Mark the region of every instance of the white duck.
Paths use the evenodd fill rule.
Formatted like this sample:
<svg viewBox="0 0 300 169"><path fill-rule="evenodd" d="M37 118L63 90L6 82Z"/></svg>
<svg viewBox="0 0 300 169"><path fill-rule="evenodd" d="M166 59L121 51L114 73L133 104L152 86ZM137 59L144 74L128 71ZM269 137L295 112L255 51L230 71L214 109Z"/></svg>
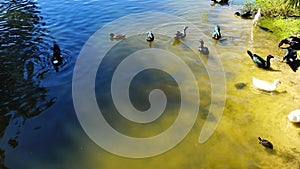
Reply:
<svg viewBox="0 0 300 169"><path fill-rule="evenodd" d="M174 38L178 40L184 39L186 36L186 30L188 27L189 26L185 26L183 30L184 31L179 32L181 31L177 31L177 33L176 33Z"/></svg>
<svg viewBox="0 0 300 169"><path fill-rule="evenodd" d="M279 79L276 79L272 84L268 82L258 79L254 77L252 77L252 82L255 87L260 90L271 92L271 91L275 91L278 83L281 83Z"/></svg>
<svg viewBox="0 0 300 169"><path fill-rule="evenodd" d="M296 123L300 123L300 109L299 109L292 111L288 116L288 118L291 122Z"/></svg>
<svg viewBox="0 0 300 169"><path fill-rule="evenodd" d="M253 26L257 26L258 22L259 18L260 20L261 14L261 8L259 8L258 11L255 16L253 20Z"/></svg>

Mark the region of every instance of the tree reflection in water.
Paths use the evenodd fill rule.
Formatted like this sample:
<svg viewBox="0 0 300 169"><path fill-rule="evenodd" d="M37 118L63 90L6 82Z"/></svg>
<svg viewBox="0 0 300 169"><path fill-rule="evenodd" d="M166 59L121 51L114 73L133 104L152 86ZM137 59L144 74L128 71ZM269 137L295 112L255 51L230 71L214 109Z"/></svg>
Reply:
<svg viewBox="0 0 300 169"><path fill-rule="evenodd" d="M1 86L0 90L1 94L0 101L0 139L3 139L8 125L15 125L18 131L13 134L9 133L14 137L5 142L13 148L18 145L18 133L26 121L28 119L38 115L54 103L56 99L47 97L47 90L40 86L40 81L43 76L42 75L49 70L49 50L51 47L52 43L47 31L44 27L46 23L43 23L37 3L29 0L2 0L0 4L0 63L1 61L0 74ZM6 145L0 145L0 168L7 168L4 166L5 150Z"/></svg>

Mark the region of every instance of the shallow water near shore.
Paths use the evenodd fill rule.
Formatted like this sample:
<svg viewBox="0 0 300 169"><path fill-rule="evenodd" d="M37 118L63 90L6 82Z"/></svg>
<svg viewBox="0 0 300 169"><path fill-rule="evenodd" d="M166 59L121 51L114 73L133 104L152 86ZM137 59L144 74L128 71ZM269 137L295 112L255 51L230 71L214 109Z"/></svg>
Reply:
<svg viewBox="0 0 300 169"><path fill-rule="evenodd" d="M281 58L285 51L276 47L278 43L272 39L271 33L258 28L252 28L252 21L234 17L234 12L240 9L243 1L232 1L229 6L210 6L210 2L187 1L183 3L179 1L124 1L120 2L108 1L83 1L79 0L73 2L56 0L49 2L38 2L50 38L45 38L48 43L52 44L53 38L59 44L62 52L66 57L65 64L61 66L58 73L50 65L43 77L38 79L39 85L47 90L47 98L54 98L54 103L35 116L16 116L10 120L1 139L1 149L5 151L4 163L7 168L14 169L29 168L33 169L68 168L103 168L107 169L122 168L142 168L146 169L159 168L247 168L251 169L260 168L277 168L298 169L300 165L300 126L289 123L287 116L291 111L300 108L300 74L291 70L288 65L276 59L270 60L273 71L260 69L255 66L245 51L249 50L263 57L271 54ZM199 111L196 121L188 135L176 146L170 150L157 156L139 159L121 157L107 152L94 143L83 130L78 121L72 102L72 75L75 62L85 42L100 28L113 21L127 14L146 12L162 12L177 16L190 23L185 41L174 46L172 37L175 32L183 27L182 22L172 22L168 23L153 16L147 17L156 21L155 30L166 30L164 34L159 34L151 47L167 50L179 56L189 66L197 80L200 96ZM116 44L107 55L108 59L97 72L96 87L96 95L99 107L103 110L105 118L116 130L127 135L135 137L148 137L153 136L167 129L176 119L180 105L180 92L178 86L168 74L163 74L155 70L146 72L136 77L132 82L130 98L135 107L141 110L149 109L148 94L154 88L160 88L165 92L170 103L162 116L150 124L142 124L132 123L119 115L111 100L110 86L111 78L114 69L126 56L134 51L148 48L145 38L146 33L133 24L123 25L112 31L128 34L137 34ZM211 102L211 86L208 73L205 69L207 58L197 52L199 38L204 38L205 44L211 51L209 59L220 58L225 72L226 82L226 97L223 115L217 129L207 142L202 144L198 142L199 135L207 116ZM269 93L258 91L252 86L252 76L271 82L275 79L281 79L276 92ZM216 24L220 25L223 38L217 43L210 38L213 29ZM274 150L266 149L258 143L258 136L273 142ZM14 149L7 143L8 139L15 138L19 143ZM242 90L235 87L235 83L246 83ZM92 63L84 63L87 73ZM100 41L112 43L108 38ZM124 73L124 79L130 78ZM10 109L9 114L16 113ZM11 101L10 106L15 103Z"/></svg>

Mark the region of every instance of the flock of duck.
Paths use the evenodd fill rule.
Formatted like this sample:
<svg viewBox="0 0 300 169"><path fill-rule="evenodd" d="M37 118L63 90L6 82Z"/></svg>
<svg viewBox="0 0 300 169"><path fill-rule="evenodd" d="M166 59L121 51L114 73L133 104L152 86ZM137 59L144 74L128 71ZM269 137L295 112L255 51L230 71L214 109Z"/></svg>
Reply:
<svg viewBox="0 0 300 169"><path fill-rule="evenodd" d="M300 60L297 59L297 54L296 50L300 50L300 38L295 36L291 36L280 41L278 47L285 49L287 49L282 61L286 61L295 72L300 65ZM268 92L276 91L276 87L280 82L279 78L273 81L275 82L271 83L252 77L252 82L255 87L260 90ZM253 53L247 49L247 53L258 68L266 69L270 69L270 60L275 57L271 55L266 56L266 60L256 54ZM235 15L244 18L253 18L253 26L256 26L261 15L261 10L260 7L254 16L253 11L249 10L242 13L236 12ZM54 42L53 49L53 55L51 61L55 68L61 65L63 60L59 46ZM300 109L291 112L288 116L289 120L294 123L300 123ZM179 41L185 39L187 35L186 32L189 26L185 26L182 31L177 31L175 34L174 40ZM211 36L213 39L218 40L222 38L221 30L220 26L216 25ZM205 47L203 39L200 39L200 45L198 49L199 52L204 55L209 55L209 51L208 47ZM258 137L259 143L265 147L270 149L274 149L272 143L267 140ZM112 40L122 40L126 38L126 34L118 34L110 33L109 37ZM154 40L154 35L150 30L147 34L146 41L149 42L149 47L151 47ZM211 0L212 3L227 4L229 0ZM290 46L284 48L280 46L285 44Z"/></svg>

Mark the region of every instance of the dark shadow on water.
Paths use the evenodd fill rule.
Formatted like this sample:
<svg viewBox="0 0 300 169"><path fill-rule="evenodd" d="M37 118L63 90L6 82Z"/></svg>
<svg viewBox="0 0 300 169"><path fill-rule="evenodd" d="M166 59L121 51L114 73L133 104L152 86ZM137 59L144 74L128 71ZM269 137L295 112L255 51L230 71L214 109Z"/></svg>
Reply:
<svg viewBox="0 0 300 169"><path fill-rule="evenodd" d="M298 128L300 128L300 123L292 123L292 125ZM299 133L299 135L300 135L300 134Z"/></svg>
<svg viewBox="0 0 300 169"><path fill-rule="evenodd" d="M50 63L49 54L49 50L51 47L49 43L50 39L47 35L48 31L44 28L45 24L42 20L43 19L40 15L39 7L35 1L25 0L2 0L0 3L0 54L1 58L0 77L1 82L0 87L1 91L0 106L0 136L1 142L6 132L9 132L9 139L6 144L15 149L19 144L19 135L22 128L27 120L40 114L54 104L56 98L49 98L47 89L40 86L42 72L47 72ZM1 144L0 151L0 168L5 168L5 156L6 146ZM15 127L9 131L5 131L10 124Z"/></svg>
<svg viewBox="0 0 300 169"><path fill-rule="evenodd" d="M272 68L272 67L269 68L265 70L275 72L281 72L281 70L277 70Z"/></svg>

